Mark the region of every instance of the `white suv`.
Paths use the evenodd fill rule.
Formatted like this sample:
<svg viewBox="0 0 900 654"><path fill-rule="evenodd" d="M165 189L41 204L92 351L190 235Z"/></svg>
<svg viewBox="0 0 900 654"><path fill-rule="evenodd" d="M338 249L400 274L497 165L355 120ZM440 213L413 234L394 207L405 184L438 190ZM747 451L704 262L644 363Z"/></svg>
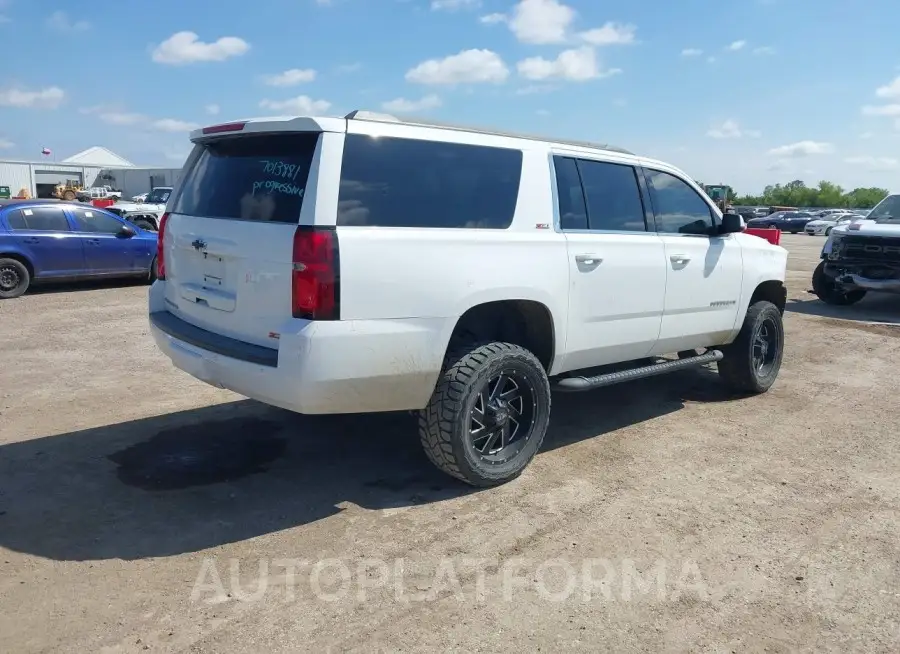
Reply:
<svg viewBox="0 0 900 654"><path fill-rule="evenodd" d="M153 338L177 367L206 382L279 407L308 414L412 410L418 412L421 440L429 457L440 469L472 485L493 486L518 476L541 446L550 416L551 387L572 392L716 361L724 380L741 392L764 392L775 381L783 358L786 250L741 232L740 216L721 213L690 177L672 166L611 147L399 120L389 116L354 112L343 118L267 118L206 127L190 135L195 145L159 227L158 279L150 290L149 309ZM602 366L632 362L627 371L605 372ZM676 352L679 358L653 359Z"/></svg>

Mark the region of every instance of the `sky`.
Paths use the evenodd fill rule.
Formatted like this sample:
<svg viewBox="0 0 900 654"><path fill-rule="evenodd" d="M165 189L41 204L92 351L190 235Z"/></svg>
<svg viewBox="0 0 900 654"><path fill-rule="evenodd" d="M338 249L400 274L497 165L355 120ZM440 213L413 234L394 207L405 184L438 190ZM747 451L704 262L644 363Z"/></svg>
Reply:
<svg viewBox="0 0 900 654"><path fill-rule="evenodd" d="M38 160L46 146L58 160L94 145L103 145L139 165L181 166L190 148L188 131L196 126L255 116L296 114L337 115L360 109L617 145L677 165L701 182L730 184L738 193L760 193L765 185L800 179L812 185L823 179L851 188L868 185L900 190L900 43L890 25L900 24L898 0L642 0L255 0L65 0L0 0L0 38L5 73L0 81L0 159Z"/></svg>

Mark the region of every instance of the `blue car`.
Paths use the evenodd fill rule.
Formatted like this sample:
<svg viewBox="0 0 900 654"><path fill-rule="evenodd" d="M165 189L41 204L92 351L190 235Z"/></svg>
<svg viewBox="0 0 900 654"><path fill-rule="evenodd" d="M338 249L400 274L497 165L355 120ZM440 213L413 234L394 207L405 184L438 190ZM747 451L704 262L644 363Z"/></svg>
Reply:
<svg viewBox="0 0 900 654"><path fill-rule="evenodd" d="M118 277L142 277L152 282L156 276L157 233L145 230L111 213L91 206L55 200L0 200L0 299L14 298L23 294L32 283Z"/></svg>

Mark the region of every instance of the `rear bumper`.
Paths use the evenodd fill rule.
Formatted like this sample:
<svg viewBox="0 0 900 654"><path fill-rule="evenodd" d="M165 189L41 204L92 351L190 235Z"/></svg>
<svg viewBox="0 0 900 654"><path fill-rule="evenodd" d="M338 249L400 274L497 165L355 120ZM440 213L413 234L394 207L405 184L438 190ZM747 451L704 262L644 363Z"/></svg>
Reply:
<svg viewBox="0 0 900 654"><path fill-rule="evenodd" d="M278 350L241 342L195 327L164 310L150 311L151 334L160 350L169 357L176 367L202 381L268 404L304 414L326 414L413 410L423 408L429 401L442 364L445 321L416 319L359 321L309 322L296 333L282 333Z"/></svg>

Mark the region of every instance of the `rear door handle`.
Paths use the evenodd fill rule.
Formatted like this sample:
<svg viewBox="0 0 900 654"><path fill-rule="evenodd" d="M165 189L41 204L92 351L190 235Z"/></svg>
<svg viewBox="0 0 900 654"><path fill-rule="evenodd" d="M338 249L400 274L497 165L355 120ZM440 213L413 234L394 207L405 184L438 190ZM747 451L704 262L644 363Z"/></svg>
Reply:
<svg viewBox="0 0 900 654"><path fill-rule="evenodd" d="M576 255L575 259L577 263L588 265L597 265L601 263L603 259L593 254L583 254L581 255Z"/></svg>
<svg viewBox="0 0 900 654"><path fill-rule="evenodd" d="M685 264L690 261L690 257L686 255L682 254L671 254L670 257L671 262L677 264Z"/></svg>
<svg viewBox="0 0 900 654"><path fill-rule="evenodd" d="M24 239L24 242L30 244L36 244L40 242L40 239L36 237L29 237Z"/></svg>

